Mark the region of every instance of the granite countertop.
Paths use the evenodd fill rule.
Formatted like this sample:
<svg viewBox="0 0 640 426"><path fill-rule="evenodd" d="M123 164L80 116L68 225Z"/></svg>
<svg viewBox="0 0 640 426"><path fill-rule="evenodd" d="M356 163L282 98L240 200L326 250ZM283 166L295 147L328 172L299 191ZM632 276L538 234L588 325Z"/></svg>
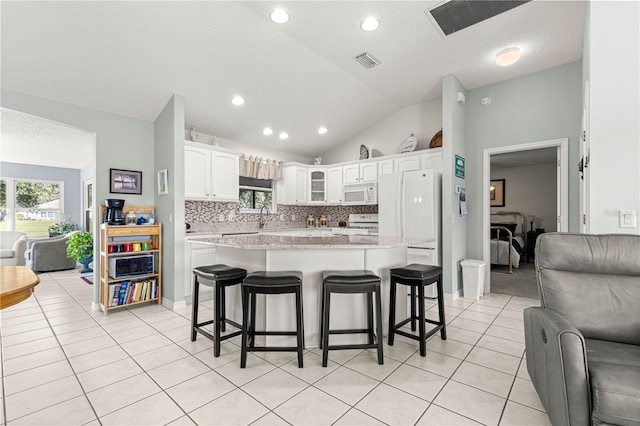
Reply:
<svg viewBox="0 0 640 426"><path fill-rule="evenodd" d="M239 235L216 238L190 238L191 243L197 243L225 247L248 249L270 249L274 250L309 249L376 249L402 247L432 242L426 239L409 239L401 237L358 235L336 235L316 237L280 236L272 235L254 234L252 235Z"/></svg>

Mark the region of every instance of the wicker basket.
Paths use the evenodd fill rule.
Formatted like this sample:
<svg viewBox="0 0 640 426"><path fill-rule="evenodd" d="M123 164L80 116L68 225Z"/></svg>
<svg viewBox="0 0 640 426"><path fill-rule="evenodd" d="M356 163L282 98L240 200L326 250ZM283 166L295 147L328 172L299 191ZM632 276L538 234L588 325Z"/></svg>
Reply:
<svg viewBox="0 0 640 426"><path fill-rule="evenodd" d="M429 145L429 148L433 148L442 147L442 130L439 130L433 137Z"/></svg>

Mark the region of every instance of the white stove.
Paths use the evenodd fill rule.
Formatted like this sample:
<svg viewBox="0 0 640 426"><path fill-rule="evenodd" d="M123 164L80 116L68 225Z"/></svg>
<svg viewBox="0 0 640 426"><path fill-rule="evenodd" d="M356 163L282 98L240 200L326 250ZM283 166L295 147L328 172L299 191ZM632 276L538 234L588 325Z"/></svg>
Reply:
<svg viewBox="0 0 640 426"><path fill-rule="evenodd" d="M346 228L333 228L332 233L339 235L378 235L378 214L350 214L349 217Z"/></svg>

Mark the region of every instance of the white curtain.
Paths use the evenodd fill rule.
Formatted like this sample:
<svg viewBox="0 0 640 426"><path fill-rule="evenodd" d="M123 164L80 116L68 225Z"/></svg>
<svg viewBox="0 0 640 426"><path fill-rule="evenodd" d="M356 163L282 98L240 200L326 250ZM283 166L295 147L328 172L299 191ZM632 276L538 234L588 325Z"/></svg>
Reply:
<svg viewBox="0 0 640 426"><path fill-rule="evenodd" d="M282 163L276 160L264 159L262 157L258 157L242 155L239 160L240 176L262 179L279 180L281 177L281 169Z"/></svg>

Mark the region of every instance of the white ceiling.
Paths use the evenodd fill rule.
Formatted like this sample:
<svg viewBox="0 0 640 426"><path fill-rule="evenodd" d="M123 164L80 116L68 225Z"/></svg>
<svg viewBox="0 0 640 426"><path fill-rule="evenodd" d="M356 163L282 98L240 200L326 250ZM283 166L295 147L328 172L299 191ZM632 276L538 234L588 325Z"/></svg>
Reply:
<svg viewBox="0 0 640 426"><path fill-rule="evenodd" d="M5 108L0 108L1 122L1 132L2 142L0 146L0 158L5 162L81 169L92 162L94 158L94 135L78 129L53 121Z"/></svg>
<svg viewBox="0 0 640 426"><path fill-rule="evenodd" d="M35 2L1 2L2 88L151 121L155 120L173 93L185 96L187 129L194 125L198 132L312 157L322 154L405 106L441 98L441 76L453 73L468 90L581 59L585 1L534 1L443 39L424 11L440 3L435 1L307 1L301 2L241 1ZM521 46L522 58L515 66L504 68L494 65L495 52L512 45ZM364 69L352 57L367 50L383 63L372 69ZM291 14L290 22L281 26L270 21L269 14L275 6L282 6ZM367 15L376 15L382 23L377 31L365 34L358 26ZM243 107L234 107L228 102L234 94L242 94L247 101ZM271 126L277 133L268 138L261 134L263 126ZM276 136L279 131L287 131L291 138L281 142ZM322 125L329 127L327 135L318 135L317 128Z"/></svg>

